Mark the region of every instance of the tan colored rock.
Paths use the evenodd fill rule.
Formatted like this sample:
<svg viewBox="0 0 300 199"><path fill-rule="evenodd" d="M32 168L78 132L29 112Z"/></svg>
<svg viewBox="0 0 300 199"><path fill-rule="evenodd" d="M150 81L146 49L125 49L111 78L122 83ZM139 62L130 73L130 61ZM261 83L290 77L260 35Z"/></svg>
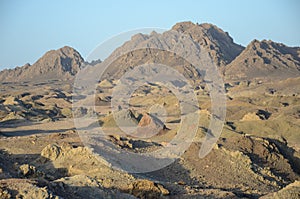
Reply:
<svg viewBox="0 0 300 199"><path fill-rule="evenodd" d="M7 97L3 103L5 105L15 105L19 104L19 103L15 97L11 96L10 96L8 97Z"/></svg>
<svg viewBox="0 0 300 199"><path fill-rule="evenodd" d="M61 147L57 146L59 145L54 144L50 144L48 145L42 150L41 155L42 157L52 160L56 160L60 154L61 152Z"/></svg>
<svg viewBox="0 0 300 199"><path fill-rule="evenodd" d="M248 113L245 115L244 116L241 120L242 121L258 121L262 119L255 113Z"/></svg>
<svg viewBox="0 0 300 199"><path fill-rule="evenodd" d="M168 195L169 193L169 191L162 186L162 185L154 183L153 181L145 180L138 180L132 184L132 190L130 190L130 193L135 196L142 199L151 198L158 198L164 195Z"/></svg>
<svg viewBox="0 0 300 199"><path fill-rule="evenodd" d="M19 167L19 172L18 170L19 175L26 177L28 177L34 175L36 172L36 168L33 166L28 164L24 164Z"/></svg>

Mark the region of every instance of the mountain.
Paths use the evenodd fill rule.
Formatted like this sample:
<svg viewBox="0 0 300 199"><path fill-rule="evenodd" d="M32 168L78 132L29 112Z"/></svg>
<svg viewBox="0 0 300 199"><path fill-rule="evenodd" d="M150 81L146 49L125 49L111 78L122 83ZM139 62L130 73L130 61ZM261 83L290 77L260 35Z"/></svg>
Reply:
<svg viewBox="0 0 300 199"><path fill-rule="evenodd" d="M290 77L300 76L300 47L289 47L283 44L265 40L261 41L255 40L250 43L246 48L235 43L228 33L214 25L206 23L200 24L195 24L191 22L181 22L174 25L171 29L160 34L155 32L148 34L136 34L129 40L115 50L104 62L96 61L90 64L92 66L96 65L100 67L91 67L95 70L109 65L101 77L104 79L117 79L135 66L154 63L161 64L172 67L189 79L194 81L202 77L194 65L197 59L201 58L200 53L202 49L206 50L223 75L226 80L237 80L268 77L284 79ZM52 79L72 79L79 70L83 67L84 61L80 54L73 48L66 46L57 50L52 50L48 52L32 65L26 64L25 66L0 72L0 82L6 82L29 81ZM97 75L97 72L91 71L89 74Z"/></svg>
<svg viewBox="0 0 300 199"><path fill-rule="evenodd" d="M300 75L300 47L289 47L283 44L265 40L259 41L254 39L239 56L226 67L225 71L225 75L227 79L242 79L265 78L279 78L279 79L291 77L296 77Z"/></svg>
<svg viewBox="0 0 300 199"><path fill-rule="evenodd" d="M3 82L31 81L36 81L48 79L67 79L73 77L77 73L84 62L84 60L79 53L74 49L70 47L66 46L57 50L51 50L46 53L36 62L33 65L27 64L21 67L18 67L14 69L7 69L0 72L0 81Z"/></svg>
<svg viewBox="0 0 300 199"><path fill-rule="evenodd" d="M212 57L215 63L219 66L224 66L231 62L237 56L244 50L244 47L235 43L228 33L224 31L216 26L208 23L198 24L194 24L191 22L183 22L175 24L171 29L190 35L193 40L206 48Z"/></svg>
<svg viewBox="0 0 300 199"><path fill-rule="evenodd" d="M148 35L139 33L135 35L128 41L114 51L102 64L109 64L109 66L105 73L104 78L120 78L123 74L134 66L146 63L158 63L173 67L186 77L194 80L199 78L199 73L194 66L184 58L189 57L191 61L199 58L200 48L206 49L218 67L223 67L229 63L239 54L244 50L244 47L234 43L232 38L225 32L219 28L211 24L195 24L191 22L182 22L176 24L169 30L161 34L154 32ZM175 48L177 50L176 55L173 53ZM184 35L185 39L181 39Z"/></svg>

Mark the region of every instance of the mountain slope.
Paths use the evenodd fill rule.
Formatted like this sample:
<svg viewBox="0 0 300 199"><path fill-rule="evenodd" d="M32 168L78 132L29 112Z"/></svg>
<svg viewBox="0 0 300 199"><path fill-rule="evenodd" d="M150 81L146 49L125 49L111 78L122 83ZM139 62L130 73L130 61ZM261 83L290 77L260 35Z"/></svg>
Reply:
<svg viewBox="0 0 300 199"><path fill-rule="evenodd" d="M225 75L227 79L242 79L265 78L279 78L279 79L291 77L296 77L300 75L300 48L296 47L289 47L283 44L265 40L261 41L253 40L239 56L227 66L226 65Z"/></svg>
<svg viewBox="0 0 300 199"><path fill-rule="evenodd" d="M134 66L146 63L158 63L173 67L186 77L194 80L199 79L199 74L193 65L184 58L189 57L194 60L199 58L200 48L206 49L218 67L223 67L234 59L245 48L234 43L232 38L226 33L214 25L208 24L194 24L191 22L181 22L173 26L172 29L161 34L154 32L148 35L144 34L136 34L128 41L114 51L106 60L104 64L112 62L106 72L106 76L103 78L119 78ZM173 53L176 48L176 54ZM184 35L185 39L181 39Z"/></svg>
<svg viewBox="0 0 300 199"><path fill-rule="evenodd" d="M39 60L32 65L27 64L22 67L18 67L13 69L4 70L0 72L0 81L3 82L31 81L35 81L49 79L64 79L69 78L73 76L77 73L84 61L80 54L74 49L70 47L66 46L57 50L53 50L49 51L42 56Z"/></svg>
<svg viewBox="0 0 300 199"><path fill-rule="evenodd" d="M178 23L171 28L174 30L190 35L193 40L206 48L210 53L213 58L215 63L219 66L223 66L229 63L244 50L244 47L235 43L228 33L224 31L216 26L211 24L205 23L198 25L191 22L181 22L183 23Z"/></svg>

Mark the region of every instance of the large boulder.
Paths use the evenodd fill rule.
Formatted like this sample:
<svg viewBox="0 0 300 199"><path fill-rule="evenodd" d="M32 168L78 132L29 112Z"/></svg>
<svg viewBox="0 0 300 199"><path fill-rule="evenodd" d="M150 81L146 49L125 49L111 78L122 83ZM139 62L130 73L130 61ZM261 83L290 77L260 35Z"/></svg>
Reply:
<svg viewBox="0 0 300 199"><path fill-rule="evenodd" d="M162 133L162 131L167 129L165 125L160 119L153 115L148 113L144 113L142 117L138 124L137 132L136 136L139 137L148 138L158 134Z"/></svg>

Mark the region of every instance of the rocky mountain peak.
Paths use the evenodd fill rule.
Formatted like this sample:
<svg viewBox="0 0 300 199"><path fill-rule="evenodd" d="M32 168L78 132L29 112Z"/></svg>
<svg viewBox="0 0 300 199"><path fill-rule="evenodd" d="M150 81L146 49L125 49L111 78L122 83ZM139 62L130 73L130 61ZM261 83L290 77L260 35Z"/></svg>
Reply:
<svg viewBox="0 0 300 199"><path fill-rule="evenodd" d="M232 60L244 50L244 47L234 43L232 38L225 32L216 26L211 24L195 24L191 22L181 22L174 25L172 29L161 34L153 32L150 34L143 34L139 33L131 37L131 39L118 48L106 59L107 63L111 61L112 63L106 72L107 74L106 78L116 78L120 77L128 70L132 67L144 63L159 63L174 67L188 78L191 79L198 79L199 75L195 68L189 63L181 57L175 55L171 53L174 47L181 46L184 48L175 49L181 51L177 54L187 57L191 55L198 56L199 47L206 49L216 65L222 68L232 61ZM187 38L183 40L177 39L180 37L180 33L187 36ZM161 53L161 49L167 49ZM188 52L184 49L189 48ZM189 46L194 43L193 47ZM124 53L128 53L125 56Z"/></svg>
<svg viewBox="0 0 300 199"><path fill-rule="evenodd" d="M300 48L296 47L289 47L281 43L277 43L270 40L264 40L260 41L255 39L251 42L241 54L230 64L226 68L226 74L229 78L232 77L238 78L242 77L250 79L260 77L279 77L284 78L292 76L296 76L300 74L300 55L299 57Z"/></svg>
<svg viewBox="0 0 300 199"><path fill-rule="evenodd" d="M187 22L180 22L175 24L171 29L176 31L183 32L187 31L187 30L196 26L196 24L195 24L190 21L185 21Z"/></svg>
<svg viewBox="0 0 300 199"><path fill-rule="evenodd" d="M247 46L247 51L253 51L259 54L262 53L270 54L275 53L273 54L278 55L280 54L286 57L299 63L300 61L300 48L298 47L289 47L281 43L274 42L271 40L265 40L259 41L255 39Z"/></svg>
<svg viewBox="0 0 300 199"><path fill-rule="evenodd" d="M34 65L38 68L39 68L41 73L46 73L53 70L60 70L56 72L64 73L68 73L71 75L75 75L84 61L80 54L73 48L66 46L63 47L57 50L51 50L49 51L37 61Z"/></svg>
<svg viewBox="0 0 300 199"><path fill-rule="evenodd" d="M244 47L235 43L228 33L224 31L218 27L212 24L207 23L199 24L195 24L191 22L182 22L174 25L172 29L191 36L191 38L202 46L204 46L209 52L218 66L224 66L229 63L244 50Z"/></svg>
<svg viewBox="0 0 300 199"><path fill-rule="evenodd" d="M0 73L0 81L6 81L10 82L21 81L40 80L53 79L62 79L69 78L77 73L84 62L84 60L81 56L78 51L70 47L66 46L56 50L51 50L45 53L40 59L36 61L33 65L27 64L22 67L18 67L14 69L5 70Z"/></svg>

